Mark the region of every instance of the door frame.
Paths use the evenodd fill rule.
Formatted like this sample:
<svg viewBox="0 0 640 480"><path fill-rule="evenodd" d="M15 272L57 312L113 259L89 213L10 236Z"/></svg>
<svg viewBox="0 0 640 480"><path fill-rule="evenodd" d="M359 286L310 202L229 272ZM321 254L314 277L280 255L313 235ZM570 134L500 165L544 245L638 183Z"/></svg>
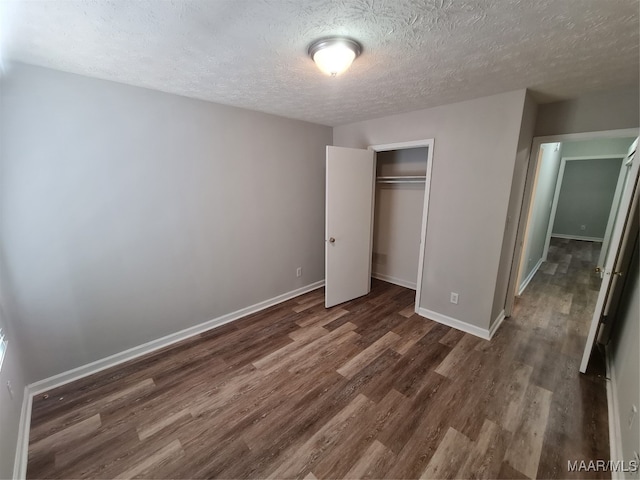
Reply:
<svg viewBox="0 0 640 480"><path fill-rule="evenodd" d="M520 256L519 260L515 257L518 253L518 244L514 248L514 263L518 264L515 272L516 286L516 294L520 296L541 265L542 261L539 261L532 270L522 282L520 281L524 264L524 260L528 245L528 239L527 235L529 226L533 218L533 209L529 208L525 222L526 227L525 234L520 247ZM543 154L543 150L541 145L537 158L536 164L532 173L531 182L532 195L531 202L535 202L535 193L537 189L541 165L540 158ZM507 312L507 306L509 303L509 297L507 297L505 304L505 317ZM528 172L525 181L525 189L528 176ZM524 199L524 191L523 196Z"/></svg>
<svg viewBox="0 0 640 480"><path fill-rule="evenodd" d="M621 199L623 183L626 176L627 172L631 165L631 160L628 155L623 158L624 162L622 163L612 202L612 206L606 228L603 242L597 265L602 267L606 259L605 257L608 250L608 248L618 207Z"/></svg>
<svg viewBox="0 0 640 480"><path fill-rule="evenodd" d="M614 138L637 137L640 132L639 128L622 129L552 135L533 137L526 177L525 186L518 225L515 248L508 285L505 306L505 316L512 316L516 296L518 295L518 274L522 260L523 248L523 242L526 237L530 210L532 206L534 179L538 164L541 145L545 143L560 143L568 141L589 140L608 138Z"/></svg>
<svg viewBox="0 0 640 480"><path fill-rule="evenodd" d="M433 161L434 138L403 142L371 145L367 148L377 153L387 151L415 148L427 148L427 164L425 178L425 187L421 226L418 267L418 272L416 281L415 314L419 311L421 295L426 243L426 235L428 220L428 214ZM372 211L372 244L373 242L373 219L374 211ZM377 168L377 154L373 165ZM375 201L373 208L375 210Z"/></svg>

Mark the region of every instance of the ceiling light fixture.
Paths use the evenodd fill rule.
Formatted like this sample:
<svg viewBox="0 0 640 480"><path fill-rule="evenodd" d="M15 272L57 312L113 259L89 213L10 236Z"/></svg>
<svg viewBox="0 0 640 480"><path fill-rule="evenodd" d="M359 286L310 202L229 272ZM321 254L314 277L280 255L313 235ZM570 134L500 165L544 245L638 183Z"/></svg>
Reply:
<svg viewBox="0 0 640 480"><path fill-rule="evenodd" d="M352 39L344 37L331 37L317 40L309 46L308 53L321 71L334 77L346 71L354 60L360 55L362 48L360 43Z"/></svg>

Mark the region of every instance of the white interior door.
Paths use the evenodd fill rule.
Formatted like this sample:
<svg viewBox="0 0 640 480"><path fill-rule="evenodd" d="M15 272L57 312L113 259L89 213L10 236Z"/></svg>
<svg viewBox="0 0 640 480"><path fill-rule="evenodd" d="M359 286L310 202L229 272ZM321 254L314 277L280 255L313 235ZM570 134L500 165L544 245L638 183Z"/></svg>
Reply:
<svg viewBox="0 0 640 480"><path fill-rule="evenodd" d="M371 285L372 234L375 174L375 160L373 151L367 150L327 146L326 159L326 210L325 253L325 304L327 308L364 295L369 293Z"/></svg>
<svg viewBox="0 0 640 480"><path fill-rule="evenodd" d="M619 209L615 220L610 240L609 249L602 272L603 277L585 347L580 368L581 373L586 372L602 317L608 307L609 299L614 291L619 276L625 273L621 269L625 262L625 248L632 248L630 234L634 208L638 201L638 175L640 162L638 158L637 153L633 152L627 161L631 164L622 192Z"/></svg>

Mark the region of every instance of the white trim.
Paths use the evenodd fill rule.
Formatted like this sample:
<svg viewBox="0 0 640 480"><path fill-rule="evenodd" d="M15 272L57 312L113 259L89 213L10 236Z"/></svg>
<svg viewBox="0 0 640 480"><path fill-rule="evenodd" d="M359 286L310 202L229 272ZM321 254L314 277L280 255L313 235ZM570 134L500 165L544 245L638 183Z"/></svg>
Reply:
<svg viewBox="0 0 640 480"><path fill-rule="evenodd" d="M552 237L564 239L577 240L583 241L598 242L602 243L604 239L600 237L591 237L587 236L571 235L554 233L550 236Z"/></svg>
<svg viewBox="0 0 640 480"><path fill-rule="evenodd" d="M562 134L543 136L533 137L534 145L540 146L538 145L545 143L553 143L570 141L585 140L604 138L619 138L634 137L638 136L640 130L637 128L629 128L625 129L597 131L567 134Z"/></svg>
<svg viewBox="0 0 640 480"><path fill-rule="evenodd" d="M420 307L422 283L424 272L424 268L426 241L426 234L428 222L428 217L433 161L434 139L428 139L404 142L374 145L368 147L371 151L378 152L411 148L427 148L427 162L425 180L424 201L421 228L418 265L418 271L415 289L416 290L415 303L415 312L418 314Z"/></svg>
<svg viewBox="0 0 640 480"><path fill-rule="evenodd" d="M605 348L606 377L606 386L608 410L609 437L610 449L610 458L614 463L623 459L623 453L618 398L617 393L615 371L609 348ZM625 475L613 468L612 473L612 480L623 480Z"/></svg>
<svg viewBox="0 0 640 480"><path fill-rule="evenodd" d="M2 366L6 351L7 347L7 340L3 330L1 326L0 329L0 371L2 370Z"/></svg>
<svg viewBox="0 0 640 480"><path fill-rule="evenodd" d="M19 480L26 478L26 474L28 458L29 434L30 429L33 395L29 386L25 386L18 434L17 446L14 461L13 478Z"/></svg>
<svg viewBox="0 0 640 480"><path fill-rule="evenodd" d="M597 266L601 267L605 263L610 241L610 239L616 215L620 200L625 179L633 162L635 152L636 152L639 138L636 138L629 148L626 157L624 157L620 170L612 204L607 224L605 231L603 243L598 260Z"/></svg>
<svg viewBox="0 0 640 480"><path fill-rule="evenodd" d="M576 156L572 156L562 157L565 161L596 160L613 159L617 159L622 160L628 156L625 154L608 154L604 155L596 155Z"/></svg>
<svg viewBox="0 0 640 480"><path fill-rule="evenodd" d="M421 140L384 144L372 145L367 148L369 149L378 152L388 151L402 149L415 148L426 147L431 148L433 145L433 139L425 139Z"/></svg>
<svg viewBox="0 0 640 480"><path fill-rule="evenodd" d="M516 240L507 289L507 297L505 301L505 312L506 316L511 316L514 309L516 295L519 295L518 290L522 267L524 263L529 245L529 241L528 234L533 213L533 204L534 193L537 187L541 163L538 159L544 154L541 147L533 159L534 151L530 150L524 188L517 227ZM527 202L528 197L531 201Z"/></svg>
<svg viewBox="0 0 640 480"><path fill-rule="evenodd" d="M434 141L432 138L429 142L427 161L427 166L425 183L424 200L419 251L418 270L418 274L416 284L416 294L415 311L419 310L422 290L422 282L424 273L424 269L426 242L426 235L427 231L430 191L432 176L434 142Z"/></svg>
<svg viewBox="0 0 640 480"><path fill-rule="evenodd" d="M604 264L606 255L608 250L609 242L622 192L624 181L632 163L625 162L621 165L610 211L605 230L602 247L600 253L597 264L600 268Z"/></svg>
<svg viewBox="0 0 640 480"><path fill-rule="evenodd" d="M513 278L509 283L507 295L509 296L505 306L507 315L512 315L515 302L515 298L518 294L518 283L520 278L523 262L525 262L529 238L529 231L533 217L533 209L541 165L541 159L543 156L543 142L534 137L533 139L529 157L529 163L520 213L518 221L517 238L517 243L520 247L520 255L516 256L514 254L513 262L518 264L512 266L511 274ZM545 261L545 255L543 250L542 261Z"/></svg>
<svg viewBox="0 0 640 480"><path fill-rule="evenodd" d="M317 289L324 285L324 281L319 281L312 284L286 293L216 318L129 349L90 363L39 381L29 385L34 395L68 383L134 359L199 334L278 304L290 299Z"/></svg>
<svg viewBox="0 0 640 480"><path fill-rule="evenodd" d="M542 257L543 261L546 261L548 257L548 253L550 245L550 240L552 235L557 209L561 187L563 180L566 163L561 157L559 171L556 182L552 204L545 240Z"/></svg>
<svg viewBox="0 0 640 480"><path fill-rule="evenodd" d="M370 233L369 238L368 259L370 260L368 263L368 275L367 279L368 283L367 296L371 291L371 276L373 269L372 261L373 255L375 217L375 213L377 192L376 178L377 172L377 157L374 151L372 158L372 176L371 199ZM328 250L326 255L328 259ZM327 192L327 199L328 197L328 190ZM327 204L327 210L328 208L328 202Z"/></svg>
<svg viewBox="0 0 640 480"><path fill-rule="evenodd" d="M489 330L489 340L492 339L495 334L505 319L506 317L505 312L503 309L492 323Z"/></svg>
<svg viewBox="0 0 640 480"><path fill-rule="evenodd" d="M486 340L490 340L491 336L490 330L481 328L463 321L423 308L419 308L417 313L421 316L434 321L473 335L482 338Z"/></svg>
<svg viewBox="0 0 640 480"><path fill-rule="evenodd" d="M524 280L519 288L517 295L520 296L533 278L537 272L544 261L541 257L532 270Z"/></svg>
<svg viewBox="0 0 640 480"><path fill-rule="evenodd" d="M407 281L399 278L387 275L381 273L373 272L371 276L374 278L393 284L410 289L416 290L416 283Z"/></svg>

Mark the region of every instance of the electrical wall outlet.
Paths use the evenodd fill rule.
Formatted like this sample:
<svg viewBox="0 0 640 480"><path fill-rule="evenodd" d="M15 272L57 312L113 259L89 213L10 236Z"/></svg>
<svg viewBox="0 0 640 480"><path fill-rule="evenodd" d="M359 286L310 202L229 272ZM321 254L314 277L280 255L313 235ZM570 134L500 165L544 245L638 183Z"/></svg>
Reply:
<svg viewBox="0 0 640 480"><path fill-rule="evenodd" d="M296 277L301 277L302 275L302 267L298 267L296 270Z"/></svg>
<svg viewBox="0 0 640 480"><path fill-rule="evenodd" d="M455 292L451 292L450 297L450 302L453 304L458 304L459 295Z"/></svg>

